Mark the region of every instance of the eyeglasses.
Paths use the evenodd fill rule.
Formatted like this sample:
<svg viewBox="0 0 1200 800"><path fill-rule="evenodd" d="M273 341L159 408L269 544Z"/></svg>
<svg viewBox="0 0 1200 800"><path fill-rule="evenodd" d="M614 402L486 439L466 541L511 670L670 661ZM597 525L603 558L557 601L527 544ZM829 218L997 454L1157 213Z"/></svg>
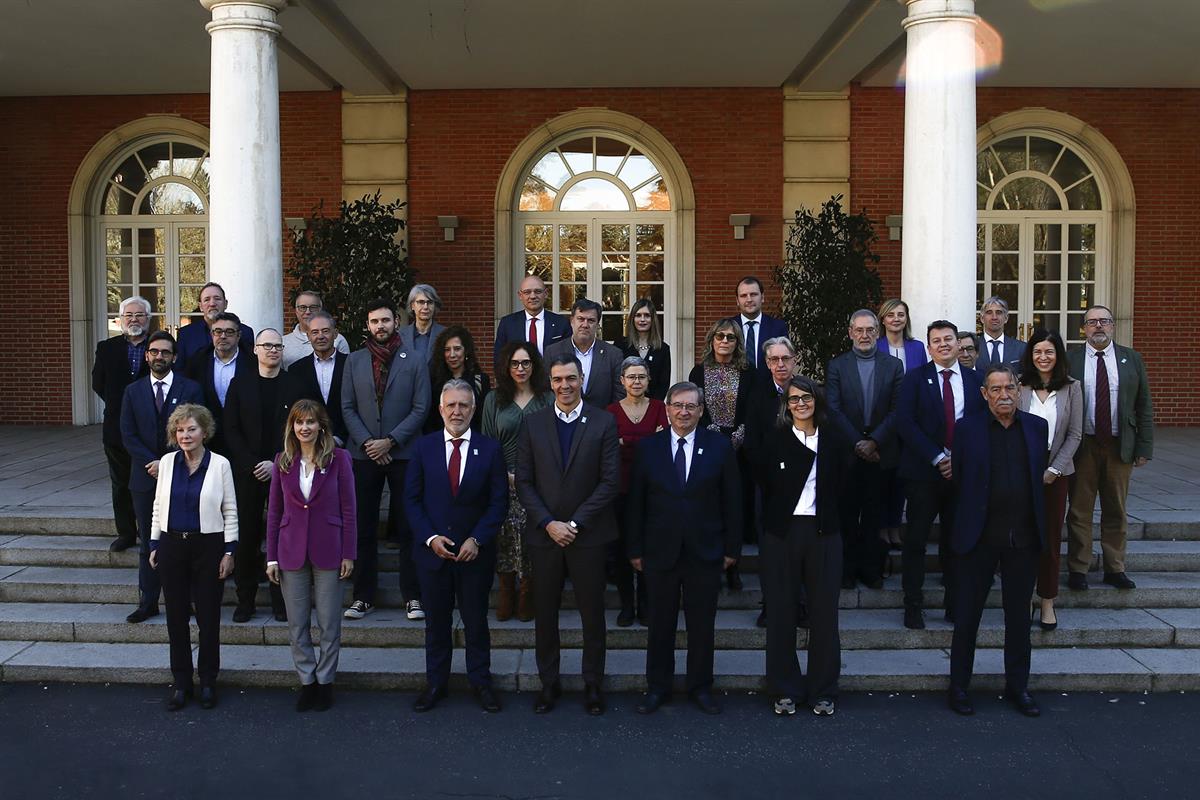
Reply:
<svg viewBox="0 0 1200 800"><path fill-rule="evenodd" d="M415 306L422 306L420 307L430 306L434 305L433 301L426 298L419 298L413 300L412 305Z"/></svg>
<svg viewBox="0 0 1200 800"><path fill-rule="evenodd" d="M725 332L727 333L717 333L713 336L714 341L737 341L738 335L735 333Z"/></svg>
<svg viewBox="0 0 1200 800"><path fill-rule="evenodd" d="M148 314L144 312L126 312L120 315L122 318L127 320L132 319L143 319L148 318Z"/></svg>
<svg viewBox="0 0 1200 800"><path fill-rule="evenodd" d="M785 364L794 361L794 356L789 355L785 356L778 356L768 357L766 360L768 364Z"/></svg>
<svg viewBox="0 0 1200 800"><path fill-rule="evenodd" d="M281 343L260 343L255 347L259 347L269 352L283 352L285 345Z"/></svg>
<svg viewBox="0 0 1200 800"><path fill-rule="evenodd" d="M212 336L219 338L228 337L235 337L239 335L239 330L235 328L212 328L211 331Z"/></svg>
<svg viewBox="0 0 1200 800"><path fill-rule="evenodd" d="M810 394L803 394L801 395L789 395L786 401L789 406L802 405L811 405L814 401L814 396Z"/></svg>
<svg viewBox="0 0 1200 800"><path fill-rule="evenodd" d="M676 412L695 412L700 408L700 404L693 403L673 402L667 405Z"/></svg>
<svg viewBox="0 0 1200 800"><path fill-rule="evenodd" d="M1087 319L1083 323L1085 327L1106 327L1112 325L1114 322L1113 318L1106 317L1102 318Z"/></svg>
<svg viewBox="0 0 1200 800"><path fill-rule="evenodd" d="M876 334L878 329L875 326L862 328L858 327L851 329L851 333L855 336L866 335L872 335Z"/></svg>
<svg viewBox="0 0 1200 800"><path fill-rule="evenodd" d="M973 345L961 345L960 350L967 353L976 352L977 348Z"/></svg>
<svg viewBox="0 0 1200 800"><path fill-rule="evenodd" d="M146 352L152 356L158 357L161 356L174 356L174 351L170 349L150 348Z"/></svg>
<svg viewBox="0 0 1200 800"><path fill-rule="evenodd" d="M307 304L309 305L297 304L295 307L296 310L302 312L310 312L317 311L322 309L322 305L318 303L319 304Z"/></svg>
<svg viewBox="0 0 1200 800"><path fill-rule="evenodd" d="M514 359L509 362L510 368L519 369L530 369L532 366L532 360L528 359L522 359L520 360Z"/></svg>
<svg viewBox="0 0 1200 800"><path fill-rule="evenodd" d="M622 376L624 380L626 380L633 382L643 382L648 380L648 376L641 374L629 374Z"/></svg>

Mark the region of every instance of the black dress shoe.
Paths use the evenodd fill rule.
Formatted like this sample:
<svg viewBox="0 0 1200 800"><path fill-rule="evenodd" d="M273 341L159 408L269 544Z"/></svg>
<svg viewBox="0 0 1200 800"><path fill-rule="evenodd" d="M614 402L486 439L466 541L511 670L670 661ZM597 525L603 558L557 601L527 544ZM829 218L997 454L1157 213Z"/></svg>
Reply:
<svg viewBox="0 0 1200 800"><path fill-rule="evenodd" d="M692 693L691 698L692 702L705 714L714 715L720 714L722 710L711 695L710 691L706 689L702 689Z"/></svg>
<svg viewBox="0 0 1200 800"><path fill-rule="evenodd" d="M202 685L200 689L199 702L201 708L208 710L215 708L217 704L217 694L214 686L210 685Z"/></svg>
<svg viewBox="0 0 1200 800"><path fill-rule="evenodd" d="M273 615L275 620L281 622L287 622L287 617L286 610L282 609L278 609L273 611Z"/></svg>
<svg viewBox="0 0 1200 800"><path fill-rule="evenodd" d="M255 608L253 605L248 605L238 604L232 616L232 621L236 623L244 623L249 621L254 616Z"/></svg>
<svg viewBox="0 0 1200 800"><path fill-rule="evenodd" d="M762 629L766 629L766 612L764 607L760 612L756 620L756 627Z"/></svg>
<svg viewBox="0 0 1200 800"><path fill-rule="evenodd" d="M539 692L535 701L534 710L535 714L544 714L548 713L554 709L556 701L561 695L562 691L559 683L556 682L542 688Z"/></svg>
<svg viewBox="0 0 1200 800"><path fill-rule="evenodd" d="M636 713L644 715L653 713L663 705L669 702L669 695L658 691L651 690L646 692L641 700L636 707Z"/></svg>
<svg viewBox="0 0 1200 800"><path fill-rule="evenodd" d="M974 714L974 708L966 691L957 687L951 686L948 692L947 698L949 707L955 712L963 716L969 716Z"/></svg>
<svg viewBox="0 0 1200 800"><path fill-rule="evenodd" d="M173 712L180 710L186 706L188 700L193 697L193 690L190 686L186 688L173 688L168 698L166 705L166 709Z"/></svg>
<svg viewBox="0 0 1200 800"><path fill-rule="evenodd" d="M134 538L117 537L109 546L109 552L118 553L133 547L137 544L137 540Z"/></svg>
<svg viewBox="0 0 1200 800"><path fill-rule="evenodd" d="M594 716L598 716L604 713L605 709L605 703L602 692L599 686L590 684L585 687L584 707L588 714Z"/></svg>
<svg viewBox="0 0 1200 800"><path fill-rule="evenodd" d="M483 686L475 689L474 692L477 700L484 711L488 713L497 713L501 711L501 705L496 695L490 687Z"/></svg>
<svg viewBox="0 0 1200 800"><path fill-rule="evenodd" d="M1068 578L1068 588L1074 591L1087 591L1089 588L1086 573L1076 572L1070 572Z"/></svg>
<svg viewBox="0 0 1200 800"><path fill-rule="evenodd" d="M333 703L333 683L324 684L316 683L317 689L313 707L313 711L322 712L329 710Z"/></svg>
<svg viewBox="0 0 1200 800"><path fill-rule="evenodd" d="M1027 691L1018 692L1006 691L1005 696L1022 715L1029 717L1040 717L1040 709L1032 697Z"/></svg>
<svg viewBox="0 0 1200 800"><path fill-rule="evenodd" d="M904 626L909 629L920 630L926 628L923 611L919 608L915 607L905 607L904 612Z"/></svg>
<svg viewBox="0 0 1200 800"><path fill-rule="evenodd" d="M140 623L160 613L158 605L152 606L140 606L128 615L125 620L129 623Z"/></svg>
<svg viewBox="0 0 1200 800"><path fill-rule="evenodd" d="M1129 590L1136 588L1136 584L1127 576L1125 572L1118 572L1116 573L1105 573L1103 579L1104 584L1113 586L1118 589Z"/></svg>
<svg viewBox="0 0 1200 800"><path fill-rule="evenodd" d="M735 592L740 592L743 588L743 584L738 567L736 564L726 569L726 579L729 590Z"/></svg>
<svg viewBox="0 0 1200 800"><path fill-rule="evenodd" d="M296 703L296 712L308 712L314 706L318 690L318 683L314 683L301 685Z"/></svg>
<svg viewBox="0 0 1200 800"><path fill-rule="evenodd" d="M885 584L881 577L873 577L871 578L860 578L861 582L868 588L875 590L881 590Z"/></svg>
<svg viewBox="0 0 1200 800"><path fill-rule="evenodd" d="M635 613L632 607L625 607L620 610L616 619L616 625L619 627L631 627L635 618Z"/></svg>
<svg viewBox="0 0 1200 800"><path fill-rule="evenodd" d="M447 690L443 687L433 687L427 686L418 696L413 705L413 711L420 713L426 712L432 710L439 702L447 696Z"/></svg>

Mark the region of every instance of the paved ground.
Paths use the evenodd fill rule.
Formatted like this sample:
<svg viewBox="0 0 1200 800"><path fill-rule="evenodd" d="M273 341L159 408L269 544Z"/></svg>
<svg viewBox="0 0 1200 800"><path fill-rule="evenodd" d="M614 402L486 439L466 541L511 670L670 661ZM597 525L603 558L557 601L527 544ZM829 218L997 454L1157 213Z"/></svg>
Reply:
<svg viewBox="0 0 1200 800"><path fill-rule="evenodd" d="M193 705L175 715L164 712L160 687L0 684L0 774L6 797L69 798L81 797L264 798L299 796L429 798L614 798L633 791L637 797L692 798L920 797L924 799L972 796L1016 798L1076 797L1129 798L1194 797L1200 774L1195 745L1200 736L1200 695L1042 695L1045 717L1025 720L993 695L976 697L977 716L959 719L944 707L941 695L847 695L835 718L774 718L760 695L725 697L726 714L712 719L680 701L649 718L634 714L634 695L611 696L609 713L598 720L587 717L572 694L547 718L531 714L531 695L505 695L505 713L486 716L463 694L425 715L411 713L412 694L342 692L330 713L296 715L292 691L256 689L222 695L220 707L208 713Z"/></svg>

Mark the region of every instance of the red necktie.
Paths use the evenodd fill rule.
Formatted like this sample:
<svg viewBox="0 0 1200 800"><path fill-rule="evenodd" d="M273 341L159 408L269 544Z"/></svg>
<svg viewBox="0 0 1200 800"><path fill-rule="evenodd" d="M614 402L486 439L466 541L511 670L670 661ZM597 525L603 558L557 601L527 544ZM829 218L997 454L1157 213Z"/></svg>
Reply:
<svg viewBox="0 0 1200 800"><path fill-rule="evenodd" d="M1106 444L1112 439L1112 413L1109 381L1104 351L1096 352L1095 392L1094 431L1096 439L1102 443Z"/></svg>
<svg viewBox="0 0 1200 800"><path fill-rule="evenodd" d="M945 420L945 448L951 448L953 441L953 437L956 418L954 396L950 380L953 370L944 368L941 372L943 380L942 391Z"/></svg>
<svg viewBox="0 0 1200 800"><path fill-rule="evenodd" d="M464 439L459 438L450 440L454 447L454 449L449 460L448 468L450 488L453 496L457 496L459 488L461 464L461 456L459 448Z"/></svg>
<svg viewBox="0 0 1200 800"><path fill-rule="evenodd" d="M537 336L536 325L537 321L536 317L531 317L529 324L529 336L528 340L536 349L537 345Z"/></svg>

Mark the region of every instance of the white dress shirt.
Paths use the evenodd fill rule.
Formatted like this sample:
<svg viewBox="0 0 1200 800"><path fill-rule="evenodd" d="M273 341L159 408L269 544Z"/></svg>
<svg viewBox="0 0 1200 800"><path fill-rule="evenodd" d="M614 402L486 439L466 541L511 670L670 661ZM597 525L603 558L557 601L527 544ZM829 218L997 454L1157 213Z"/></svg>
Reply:
<svg viewBox="0 0 1200 800"><path fill-rule="evenodd" d="M579 401L574 408L567 412L562 411L556 403L553 405L555 415L565 423L573 423L581 414L583 402Z"/></svg>
<svg viewBox="0 0 1200 800"><path fill-rule="evenodd" d="M1046 420L1048 427L1048 450L1053 441L1057 422L1057 408L1056 391L1050 391L1044 403L1039 399L1037 391L1031 391L1029 412Z"/></svg>
<svg viewBox="0 0 1200 800"><path fill-rule="evenodd" d="M816 516L816 490L817 458L814 459L796 506L793 512L793 516ZM815 454L818 453L818 445L819 431L814 432L810 437L793 425L792 432L801 443Z"/></svg>
<svg viewBox="0 0 1200 800"><path fill-rule="evenodd" d="M471 432L469 428L461 436L455 437L448 431L444 430L445 456L447 474L449 469L451 458L456 448L452 441L456 438L462 441L457 448L460 456L459 473L460 485L465 472L470 444ZM441 534L434 534L426 539L425 544L429 546L433 539Z"/></svg>
<svg viewBox="0 0 1200 800"><path fill-rule="evenodd" d="M754 327L755 333L755 349L761 353L762 347L762 322L763 316L761 312L757 317L752 319L743 314L740 315L740 320L743 336L743 341L744 345L748 346L750 326L750 322L755 323ZM757 365L759 359L757 353L754 358Z"/></svg>
<svg viewBox="0 0 1200 800"><path fill-rule="evenodd" d="M314 362L316 376L321 394L325 403L329 403L329 397L336 364L336 350L327 357L323 359L314 352L312 355Z"/></svg>
<svg viewBox="0 0 1200 800"><path fill-rule="evenodd" d="M695 447L696 429L694 429L685 436L681 437L672 429L670 440L671 442L671 458L673 463L681 439L684 443L685 473L685 482L689 478L694 454Z"/></svg>
<svg viewBox="0 0 1200 800"><path fill-rule="evenodd" d="M1095 435L1095 399L1097 350L1086 344L1084 350L1085 356L1083 390L1085 397L1086 412L1084 423L1084 434ZM1119 382L1118 369L1114 343L1110 340L1109 344L1103 351L1107 374L1109 387L1112 436L1118 436L1118 398Z"/></svg>
<svg viewBox="0 0 1200 800"><path fill-rule="evenodd" d="M593 356L595 351L596 345L595 340L586 352L580 351L572 338L572 347L576 356L580 362L581 367L583 372L582 376L583 382L583 392L586 392L588 388L592 371Z"/></svg>
<svg viewBox="0 0 1200 800"><path fill-rule="evenodd" d="M544 354L545 328L545 313L544 309L536 315L531 315L527 310L525 311L524 328L523 333L527 336L531 320L536 320L535 331L537 340L533 342L537 349L539 354Z"/></svg>
<svg viewBox="0 0 1200 800"><path fill-rule="evenodd" d="M174 374L174 370L168 370L167 374L161 378L157 378L151 373L148 379L150 383L152 396L155 397L157 393L157 385L160 381L163 384L162 389L163 397L165 402L173 383Z"/></svg>
<svg viewBox="0 0 1200 800"><path fill-rule="evenodd" d="M291 331L282 337L285 346L281 363L285 369L292 364L306 357L313 355L314 351L306 334L300 330L299 323ZM339 332L335 339L335 350L348 354L350 350L346 339Z"/></svg>
<svg viewBox="0 0 1200 800"><path fill-rule="evenodd" d="M315 473L315 466L305 459L301 458L299 461L300 472L298 477L299 487L305 500L310 500Z"/></svg>
<svg viewBox="0 0 1200 800"><path fill-rule="evenodd" d="M1001 364L1011 360L1006 358L1006 354L1005 345L1006 337L1003 333L998 337L994 338L986 333L983 335L984 343L984 348L991 363ZM996 342L998 346L998 359L991 359L992 347L991 342Z"/></svg>

